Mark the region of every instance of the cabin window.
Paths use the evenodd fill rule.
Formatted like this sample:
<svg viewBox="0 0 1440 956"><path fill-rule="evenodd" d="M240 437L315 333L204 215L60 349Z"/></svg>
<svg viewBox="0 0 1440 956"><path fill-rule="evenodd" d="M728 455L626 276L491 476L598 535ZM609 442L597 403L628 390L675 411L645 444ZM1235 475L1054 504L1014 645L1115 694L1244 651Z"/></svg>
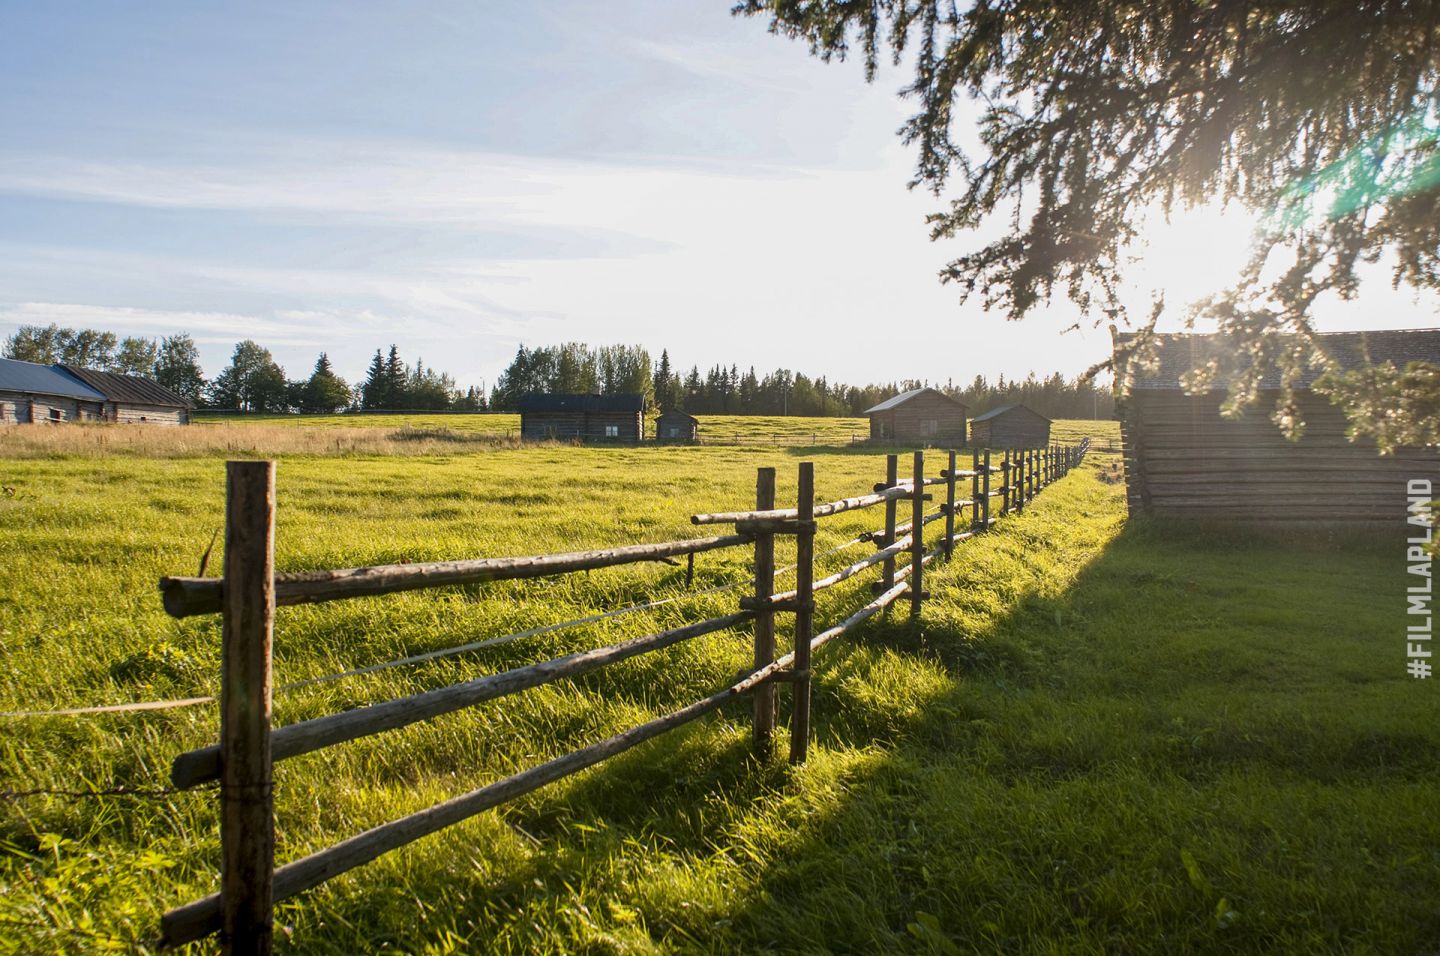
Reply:
<svg viewBox="0 0 1440 956"><path fill-rule="evenodd" d="M605 427L605 437L610 438L619 438L619 426L616 424L607 424Z"/></svg>
<svg viewBox="0 0 1440 956"><path fill-rule="evenodd" d="M938 429L939 425L938 420L932 419L927 420L923 420L921 424L921 431L923 435L930 436L934 436L938 434Z"/></svg>
<svg viewBox="0 0 1440 956"><path fill-rule="evenodd" d="M49 409L49 417L51 421L58 422L63 420L62 412L61 409L53 407Z"/></svg>

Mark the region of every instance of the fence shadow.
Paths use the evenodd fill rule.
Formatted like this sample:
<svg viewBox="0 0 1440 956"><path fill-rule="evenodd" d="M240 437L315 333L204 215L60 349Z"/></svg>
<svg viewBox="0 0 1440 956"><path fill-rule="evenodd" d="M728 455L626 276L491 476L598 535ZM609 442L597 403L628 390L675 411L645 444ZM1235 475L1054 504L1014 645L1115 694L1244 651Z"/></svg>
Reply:
<svg viewBox="0 0 1440 956"><path fill-rule="evenodd" d="M1010 574L985 613L910 620L902 610L870 622L850 641L829 645L816 660L816 753L802 771L750 758L745 708L654 743L506 812L506 820L543 841L522 871L479 888L492 911L554 911L559 893L575 905L586 883L635 907L624 885L603 886L603 874L634 873L635 858L734 858L734 891L651 912L636 931L654 944L710 951L1023 951L1044 938L1086 948L1137 951L1163 937L1180 949L1262 949L1308 923L1300 899L1325 899L1337 915L1317 939L1362 939L1367 918L1353 900L1404 893L1416 874L1370 856L1368 840L1401 835L1396 823L1288 813L1297 780L1361 790L1377 781L1410 782L1440 770L1440 736L1418 700L1398 709L1375 657L1376 635L1403 619L1403 608L1356 612L1355 598L1390 541L1362 535L1292 537L1140 523L1124 527L1059 589L1049 584L1051 553ZM1362 871L1360 880L1316 884L1277 863L1308 840L1331 846ZM957 562L930 575L935 607L964 603L968 565ZM360 917L386 890L375 885L348 898L341 915ZM576 887L557 890L556 878L568 874ZM1349 707L1316 708L1333 697ZM1297 632L1317 637L1297 648Z"/></svg>

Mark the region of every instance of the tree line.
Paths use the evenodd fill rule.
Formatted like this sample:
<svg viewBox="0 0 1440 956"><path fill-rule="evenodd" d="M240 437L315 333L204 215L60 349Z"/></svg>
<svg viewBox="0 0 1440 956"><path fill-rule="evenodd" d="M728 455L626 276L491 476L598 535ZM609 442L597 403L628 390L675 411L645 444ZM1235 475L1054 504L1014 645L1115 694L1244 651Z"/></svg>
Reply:
<svg viewBox="0 0 1440 956"><path fill-rule="evenodd" d="M684 372L673 365L666 349L652 366L651 356L642 346L593 347L574 342L530 349L522 345L491 391L490 406L497 410L515 410L522 396L535 393L641 393L651 406L695 414L775 415L827 417L854 417L899 392L930 384L979 413L1002 404L1022 403L1051 418L1112 418L1114 407L1110 389L1079 377L1068 379L1058 371L1042 378L1032 373L1019 381L1001 376L993 382L979 374L968 384L930 383L910 379L860 385L850 385L781 368L762 375L752 366L742 372L737 365L715 365L703 374L697 365Z"/></svg>
<svg viewBox="0 0 1440 956"><path fill-rule="evenodd" d="M44 364L61 363L149 377L193 402L197 407L269 413L291 412L332 413L343 410L514 411L524 396L537 393L644 394L648 406L696 414L852 417L902 391L930 384L978 413L1003 404L1022 403L1051 418L1113 417L1113 398L1109 389L1055 372L1041 379L1032 373L1023 380L990 379L978 374L967 386L907 379L856 386L780 368L761 375L752 367L715 365L704 372L695 364L687 372L674 366L666 349L655 363L645 347L634 345L591 346L574 342L531 348L521 346L488 395L483 387L460 388L449 374L401 359L397 346L376 350L363 381L351 384L338 375L323 351L307 377L291 380L269 351L250 339L236 344L229 364L212 380L204 376L194 340L184 333L152 340L87 329L77 330L52 326L22 326L4 342L5 357Z"/></svg>
<svg viewBox="0 0 1440 956"><path fill-rule="evenodd" d="M229 364L213 379L205 378L194 339L185 332L155 340L134 337L118 338L114 333L91 329L76 330L52 324L46 327L25 325L4 341L3 354L8 358L44 364L64 364L150 378L194 403L196 407L266 413L300 412L331 413L343 410L432 410L483 411L489 407L483 388L460 389L451 377L416 362L412 367L402 360L394 344L386 354L377 349L365 380L352 386L336 373L325 352L321 352L309 376L290 380L269 350L250 339L236 344Z"/></svg>

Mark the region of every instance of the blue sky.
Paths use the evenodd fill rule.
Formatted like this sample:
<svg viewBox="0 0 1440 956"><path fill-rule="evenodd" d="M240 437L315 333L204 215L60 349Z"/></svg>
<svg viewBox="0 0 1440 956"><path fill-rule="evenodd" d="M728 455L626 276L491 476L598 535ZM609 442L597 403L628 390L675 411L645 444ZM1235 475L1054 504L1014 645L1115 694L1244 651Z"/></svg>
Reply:
<svg viewBox="0 0 1440 956"><path fill-rule="evenodd" d="M893 135L907 111L894 94L904 77L893 69L867 87L857 64L820 64L799 44L768 35L763 22L731 18L727 0L237 4L0 2L0 334L22 323L88 325L150 336L190 331L213 375L241 337L266 344L293 377L305 373L323 348L345 376L358 377L375 348L398 344L406 358L450 371L464 384L492 382L519 344L628 342L669 349L676 362L788 367L851 381L1079 371L1108 351L1103 329L1060 335L1076 317L1062 306L1017 326L966 305L934 278L963 243L929 244L924 219L941 201L906 189L913 159ZM1153 273L1200 292L1193 263L1219 264L1224 225L1214 217L1173 233ZM1433 324L1433 305L1393 296L1350 327ZM923 327L928 347L916 356L909 329Z"/></svg>

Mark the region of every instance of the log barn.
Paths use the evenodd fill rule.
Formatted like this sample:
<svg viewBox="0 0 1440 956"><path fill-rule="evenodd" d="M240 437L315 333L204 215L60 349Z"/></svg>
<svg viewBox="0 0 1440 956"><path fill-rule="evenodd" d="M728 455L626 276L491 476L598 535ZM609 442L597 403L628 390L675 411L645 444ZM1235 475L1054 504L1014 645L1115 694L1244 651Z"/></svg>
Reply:
<svg viewBox="0 0 1440 956"><path fill-rule="evenodd" d="M968 406L933 388L927 387L903 392L863 412L870 420L870 439L874 441L961 445L965 444Z"/></svg>
<svg viewBox="0 0 1440 956"><path fill-rule="evenodd" d="M153 381L142 377L103 372L66 365L47 365L0 358L0 423L9 424L79 421L97 421L127 423L185 424L189 422L190 402Z"/></svg>
<svg viewBox="0 0 1440 956"><path fill-rule="evenodd" d="M0 358L0 424L53 423L103 420L105 396L97 390L54 366Z"/></svg>
<svg viewBox="0 0 1440 956"><path fill-rule="evenodd" d="M971 423L971 443L978 448L1021 449L1045 448L1049 445L1051 420L1022 404L1010 404L997 407L975 417Z"/></svg>
<svg viewBox="0 0 1440 956"><path fill-rule="evenodd" d="M1222 417L1223 387L1188 395L1181 387L1182 376L1234 348L1229 340L1217 335L1160 334L1157 362L1137 371L1130 391L1119 403L1130 514L1246 521L1358 522L1403 520L1406 510L1406 481L1418 478L1440 479L1440 448L1403 448L1383 457L1371 440L1349 441L1343 411L1309 388L1319 373L1310 372L1297 386L1297 399L1307 427L1299 441L1288 440L1270 418L1281 385L1275 370L1263 381L1260 402L1236 418ZM1440 364L1440 330L1322 333L1322 346L1344 368L1359 368L1370 362L1393 362L1398 369L1416 361ZM1117 334L1116 348L1131 343L1134 334Z"/></svg>
<svg viewBox="0 0 1440 956"><path fill-rule="evenodd" d="M102 394L105 398L102 418L106 421L129 424L138 423L175 425L188 424L190 419L190 403L184 398L153 380L144 377L106 372L67 365L57 367Z"/></svg>
<svg viewBox="0 0 1440 956"><path fill-rule="evenodd" d="M698 440L699 421L693 416L677 411L669 411L660 415L656 424L656 439L663 442L692 443Z"/></svg>
<svg viewBox="0 0 1440 956"><path fill-rule="evenodd" d="M526 396L520 400L521 438L528 440L567 440L638 442L644 438L645 398L639 393L607 395L589 394L541 394Z"/></svg>

